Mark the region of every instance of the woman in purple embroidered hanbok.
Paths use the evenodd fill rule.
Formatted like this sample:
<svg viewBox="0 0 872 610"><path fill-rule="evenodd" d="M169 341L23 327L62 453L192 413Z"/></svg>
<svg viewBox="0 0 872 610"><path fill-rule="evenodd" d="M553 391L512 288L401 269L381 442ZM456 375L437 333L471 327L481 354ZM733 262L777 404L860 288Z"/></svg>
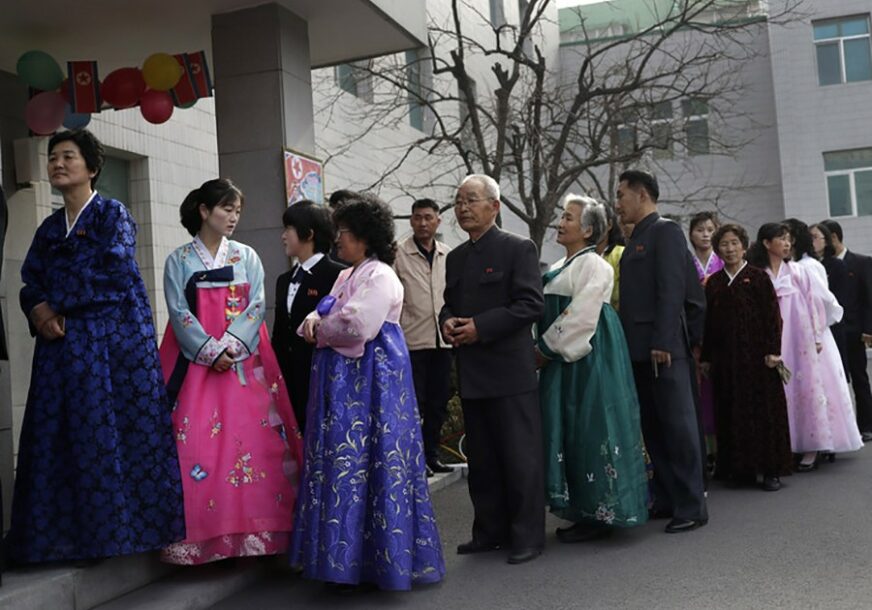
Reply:
<svg viewBox="0 0 872 610"><path fill-rule="evenodd" d="M393 220L389 207L373 196L363 195L352 199L336 212L338 256L353 266L341 272L332 290L302 324L299 332L317 347L313 360L305 437L304 470L296 512L290 557L292 564L302 566L303 576L351 587L361 585L393 590L409 590L413 584L438 582L445 572L437 526L430 501L420 426L408 352L399 322L404 288L390 266L395 252Z"/></svg>

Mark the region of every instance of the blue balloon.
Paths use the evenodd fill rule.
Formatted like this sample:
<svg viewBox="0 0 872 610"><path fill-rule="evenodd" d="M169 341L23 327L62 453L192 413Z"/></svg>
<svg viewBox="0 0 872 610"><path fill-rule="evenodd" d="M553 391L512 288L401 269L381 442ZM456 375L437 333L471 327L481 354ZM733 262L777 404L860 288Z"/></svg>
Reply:
<svg viewBox="0 0 872 610"><path fill-rule="evenodd" d="M65 104L65 111L63 123L63 126L71 130L82 128L88 125L91 119L91 113L74 113L71 108L70 104Z"/></svg>

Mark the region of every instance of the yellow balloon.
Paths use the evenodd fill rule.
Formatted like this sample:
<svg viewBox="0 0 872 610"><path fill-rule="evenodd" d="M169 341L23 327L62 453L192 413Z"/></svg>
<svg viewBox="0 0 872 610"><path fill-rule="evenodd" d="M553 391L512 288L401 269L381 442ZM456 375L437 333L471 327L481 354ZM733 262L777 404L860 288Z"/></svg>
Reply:
<svg viewBox="0 0 872 610"><path fill-rule="evenodd" d="M181 66L174 56L164 53L155 53L148 57L145 61L142 67L142 74L145 81L150 89L160 91L167 91L174 87L178 82L182 75L183 71Z"/></svg>

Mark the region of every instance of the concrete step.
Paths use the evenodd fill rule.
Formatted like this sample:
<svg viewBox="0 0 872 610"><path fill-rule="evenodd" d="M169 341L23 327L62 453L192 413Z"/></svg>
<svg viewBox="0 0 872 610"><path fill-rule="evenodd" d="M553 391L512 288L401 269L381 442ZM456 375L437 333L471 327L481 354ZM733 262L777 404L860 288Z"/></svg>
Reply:
<svg viewBox="0 0 872 610"><path fill-rule="evenodd" d="M4 610L85 610L119 597L142 587L171 573L175 567L159 562L157 554L142 554L109 559L90 567L76 568L72 564L31 567L16 570L3 574L3 585L0 589L0 607Z"/></svg>
<svg viewBox="0 0 872 610"><path fill-rule="evenodd" d="M96 607L94 610L198 610L210 607L228 597L250 586L263 577L269 567L284 558L245 558L232 561L226 561L200 566L185 567L165 578L151 583L144 587Z"/></svg>

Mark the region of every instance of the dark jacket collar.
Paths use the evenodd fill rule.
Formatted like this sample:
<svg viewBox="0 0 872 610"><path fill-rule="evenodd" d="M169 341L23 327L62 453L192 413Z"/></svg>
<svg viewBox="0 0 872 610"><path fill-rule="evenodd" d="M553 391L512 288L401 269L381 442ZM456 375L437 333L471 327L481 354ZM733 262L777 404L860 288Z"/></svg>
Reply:
<svg viewBox="0 0 872 610"><path fill-rule="evenodd" d="M640 236L646 230L660 219L660 215L655 211L650 214L644 218L639 223L635 225L631 238L636 238Z"/></svg>
<svg viewBox="0 0 872 610"><path fill-rule="evenodd" d="M489 242L496 238L496 237L501 231L498 226L495 224L490 228L474 242L470 239L470 245L477 250L486 247Z"/></svg>

